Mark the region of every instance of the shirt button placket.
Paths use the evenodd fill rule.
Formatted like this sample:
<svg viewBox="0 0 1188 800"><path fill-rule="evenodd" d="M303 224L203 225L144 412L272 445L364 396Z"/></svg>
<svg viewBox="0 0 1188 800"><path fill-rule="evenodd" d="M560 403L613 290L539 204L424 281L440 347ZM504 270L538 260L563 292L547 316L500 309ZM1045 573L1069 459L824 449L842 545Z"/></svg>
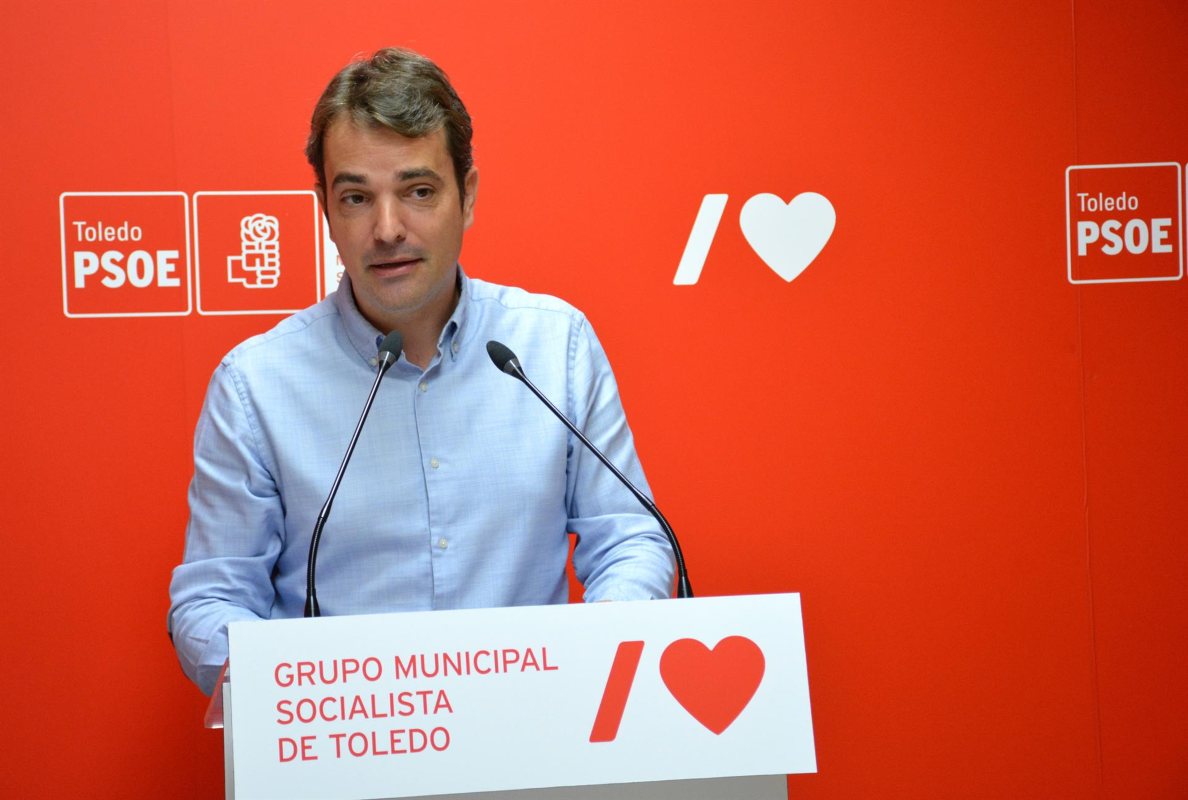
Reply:
<svg viewBox="0 0 1188 800"><path fill-rule="evenodd" d="M433 545L438 555L443 554L448 549L449 543L448 538L440 536L433 540ZM441 460L437 457L431 457L428 462L429 468L434 471L439 470L442 465ZM429 386L429 381L422 379L417 386L419 393L423 394L427 393Z"/></svg>

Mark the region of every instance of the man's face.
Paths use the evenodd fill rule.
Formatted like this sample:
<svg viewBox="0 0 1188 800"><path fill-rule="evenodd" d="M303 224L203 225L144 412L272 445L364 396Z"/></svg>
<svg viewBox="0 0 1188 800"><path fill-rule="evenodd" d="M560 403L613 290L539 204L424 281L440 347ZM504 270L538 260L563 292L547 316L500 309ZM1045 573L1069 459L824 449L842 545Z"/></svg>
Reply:
<svg viewBox="0 0 1188 800"><path fill-rule="evenodd" d="M407 138L385 128L359 125L345 116L330 124L324 142L324 200L332 236L352 283L356 303L364 317L382 332L397 328L408 337L416 328L435 337L454 309L457 264L464 230L472 223L478 173L472 168L465 179L465 199L461 199L443 128L421 138Z"/></svg>

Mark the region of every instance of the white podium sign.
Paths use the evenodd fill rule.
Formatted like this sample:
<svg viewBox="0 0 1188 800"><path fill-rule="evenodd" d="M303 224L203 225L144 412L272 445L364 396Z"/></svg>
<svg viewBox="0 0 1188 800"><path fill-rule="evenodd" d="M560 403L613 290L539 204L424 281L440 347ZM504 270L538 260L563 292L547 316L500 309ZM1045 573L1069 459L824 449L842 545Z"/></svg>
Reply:
<svg viewBox="0 0 1188 800"><path fill-rule="evenodd" d="M547 787L814 772L815 762L799 596L792 594L394 614L232 623L230 633L235 798L241 800L411 797Z"/></svg>

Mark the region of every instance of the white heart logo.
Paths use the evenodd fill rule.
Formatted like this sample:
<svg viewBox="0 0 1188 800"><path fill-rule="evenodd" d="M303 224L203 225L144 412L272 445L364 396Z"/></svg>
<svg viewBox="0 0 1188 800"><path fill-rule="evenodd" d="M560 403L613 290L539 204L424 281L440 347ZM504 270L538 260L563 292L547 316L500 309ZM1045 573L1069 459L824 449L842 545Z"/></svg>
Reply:
<svg viewBox="0 0 1188 800"><path fill-rule="evenodd" d="M740 214L740 227L750 246L769 267L788 283L799 276L818 255L830 239L836 223L836 213L830 201L819 193L807 192L798 195L787 204L778 196L766 193L753 196L744 205Z"/></svg>

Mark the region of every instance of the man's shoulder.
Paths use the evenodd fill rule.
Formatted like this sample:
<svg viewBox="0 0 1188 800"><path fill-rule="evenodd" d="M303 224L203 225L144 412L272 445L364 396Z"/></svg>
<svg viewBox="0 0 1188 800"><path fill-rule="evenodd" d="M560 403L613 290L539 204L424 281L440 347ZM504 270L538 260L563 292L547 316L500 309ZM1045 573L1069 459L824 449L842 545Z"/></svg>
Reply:
<svg viewBox="0 0 1188 800"><path fill-rule="evenodd" d="M241 367L262 366L283 359L287 360L300 356L311 349L321 349L328 338L333 339L337 325L338 312L333 302L333 295L329 295L325 299L282 320L270 329L252 336L236 345L222 359L223 365Z"/></svg>
<svg viewBox="0 0 1188 800"><path fill-rule="evenodd" d="M552 295L530 292L518 287L502 285L478 279L470 278L471 299L480 309L501 314L520 314L554 316L567 321L571 324L585 322L585 315L578 309L566 301Z"/></svg>

